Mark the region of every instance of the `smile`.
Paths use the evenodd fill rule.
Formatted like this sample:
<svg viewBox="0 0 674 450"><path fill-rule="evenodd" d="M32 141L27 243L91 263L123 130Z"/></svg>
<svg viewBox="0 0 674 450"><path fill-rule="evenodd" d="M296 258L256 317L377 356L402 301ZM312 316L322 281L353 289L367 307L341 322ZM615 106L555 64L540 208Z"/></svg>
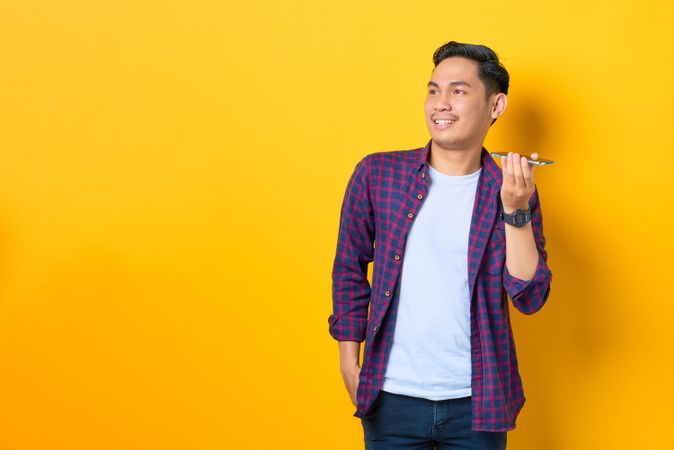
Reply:
<svg viewBox="0 0 674 450"><path fill-rule="evenodd" d="M434 124L436 129L441 129L439 130L450 128L455 122L454 120L446 119L437 119L433 121Z"/></svg>

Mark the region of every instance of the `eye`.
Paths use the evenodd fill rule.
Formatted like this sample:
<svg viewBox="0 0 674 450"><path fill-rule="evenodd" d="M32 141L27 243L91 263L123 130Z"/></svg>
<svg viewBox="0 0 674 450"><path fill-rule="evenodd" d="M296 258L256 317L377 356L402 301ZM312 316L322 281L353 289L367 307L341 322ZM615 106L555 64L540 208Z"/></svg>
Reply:
<svg viewBox="0 0 674 450"><path fill-rule="evenodd" d="M436 92L435 89L430 89L429 92L429 94L432 94Z"/></svg>
<svg viewBox="0 0 674 450"><path fill-rule="evenodd" d="M454 92L458 94L463 94L466 92L460 89L455 89Z"/></svg>

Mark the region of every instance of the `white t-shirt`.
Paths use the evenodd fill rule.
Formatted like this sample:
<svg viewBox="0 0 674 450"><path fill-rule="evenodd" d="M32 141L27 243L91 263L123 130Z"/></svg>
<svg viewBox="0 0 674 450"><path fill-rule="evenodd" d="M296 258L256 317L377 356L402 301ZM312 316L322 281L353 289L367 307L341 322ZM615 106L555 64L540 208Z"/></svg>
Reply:
<svg viewBox="0 0 674 450"><path fill-rule="evenodd" d="M467 266L469 232L478 180L482 169L468 175L454 176L443 174L429 165L430 182L427 195L409 232L406 244L400 283L400 294L392 348L384 376L383 391L437 400L471 396L471 353L470 302Z"/></svg>

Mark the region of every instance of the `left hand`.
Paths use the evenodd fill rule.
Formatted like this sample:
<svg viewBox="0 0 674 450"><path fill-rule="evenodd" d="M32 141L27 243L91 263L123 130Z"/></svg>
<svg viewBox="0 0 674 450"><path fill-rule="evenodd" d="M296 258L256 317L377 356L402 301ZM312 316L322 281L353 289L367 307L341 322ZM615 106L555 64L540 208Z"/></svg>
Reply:
<svg viewBox="0 0 674 450"><path fill-rule="evenodd" d="M534 166L529 164L525 156L521 156L517 153L509 152L508 157L501 159L501 163L503 172L503 180L501 192L501 197L503 208L505 213L511 213L516 209L529 209L529 200L535 189L533 177L534 173ZM529 157L533 160L537 160L539 156L537 153L532 153Z"/></svg>

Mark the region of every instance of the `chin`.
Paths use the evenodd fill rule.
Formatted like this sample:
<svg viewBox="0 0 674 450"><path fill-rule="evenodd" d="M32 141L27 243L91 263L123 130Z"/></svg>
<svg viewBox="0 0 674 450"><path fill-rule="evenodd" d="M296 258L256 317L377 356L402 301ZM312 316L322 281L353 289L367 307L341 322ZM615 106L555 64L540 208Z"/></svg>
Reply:
<svg viewBox="0 0 674 450"><path fill-rule="evenodd" d="M445 149L450 150L461 146L461 141L454 139L449 139L443 136L432 136L432 140L439 146Z"/></svg>

